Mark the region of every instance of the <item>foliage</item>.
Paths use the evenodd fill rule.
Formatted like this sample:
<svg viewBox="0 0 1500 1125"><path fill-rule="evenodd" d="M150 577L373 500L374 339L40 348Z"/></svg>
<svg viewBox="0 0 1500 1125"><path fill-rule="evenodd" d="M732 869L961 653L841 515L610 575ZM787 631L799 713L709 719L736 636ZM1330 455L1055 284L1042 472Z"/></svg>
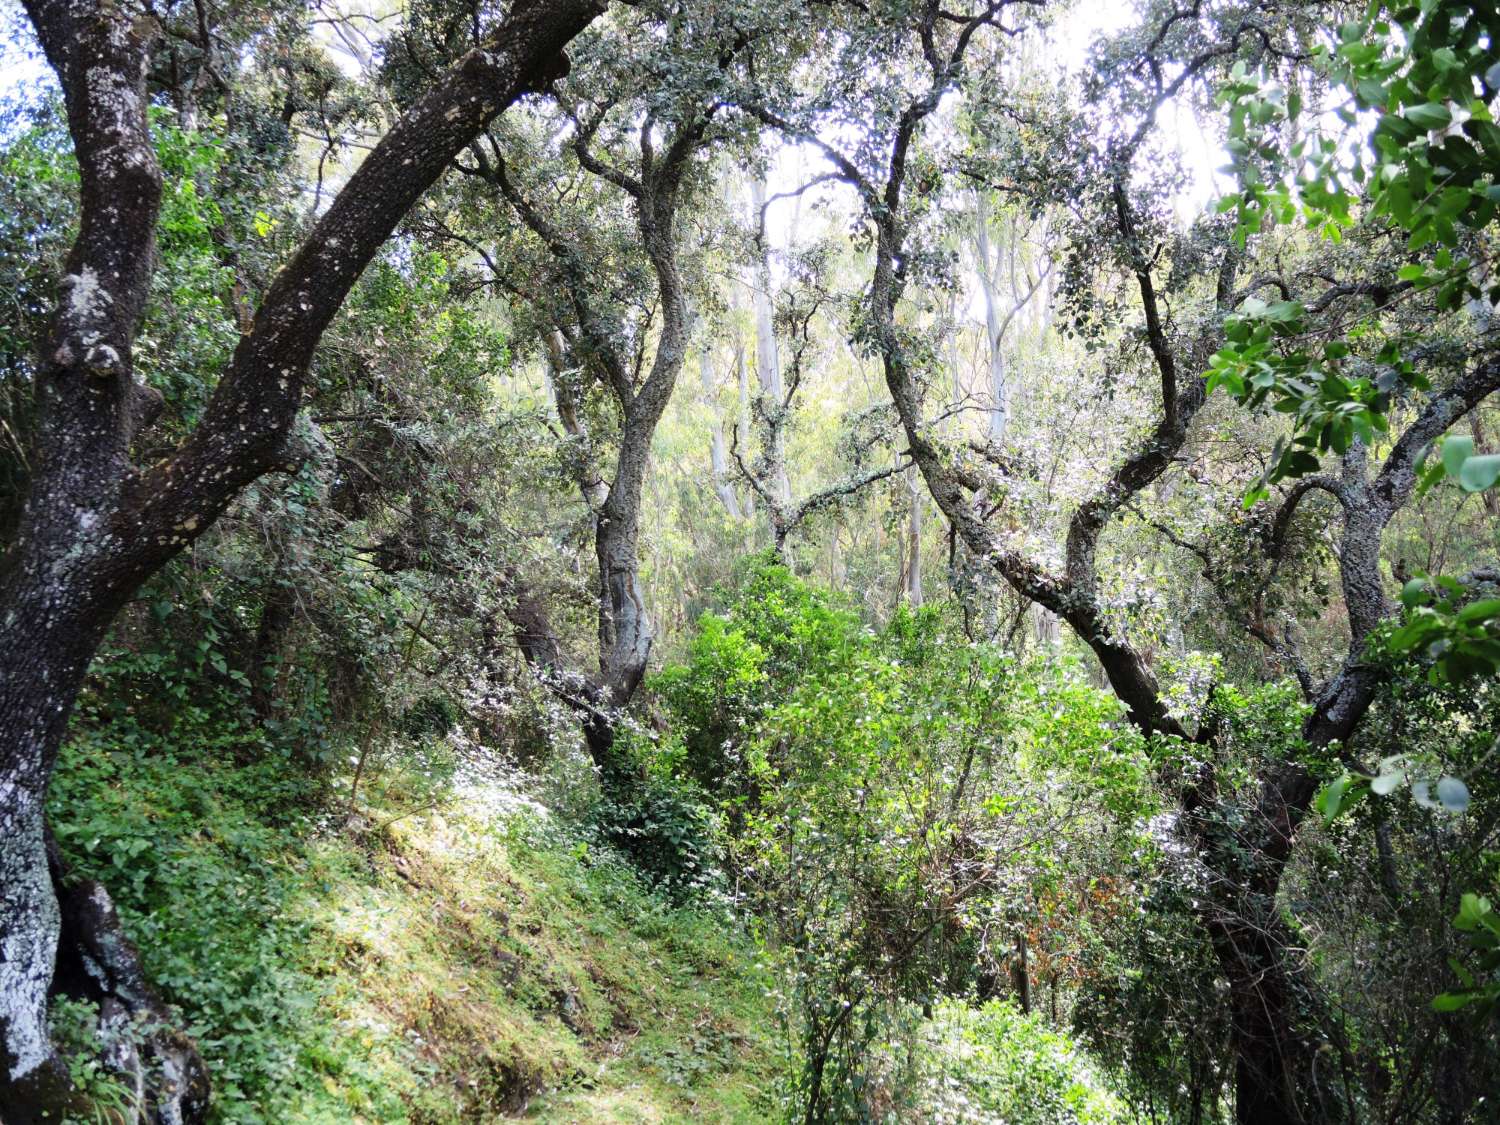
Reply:
<svg viewBox="0 0 1500 1125"><path fill-rule="evenodd" d="M100 1019L99 1006L91 1002L58 995L49 1004L49 1016L54 1035L67 1062L77 1106L87 1107L87 1115L79 1118L91 1125L112 1125L138 1111L133 1094L110 1064L109 1055L117 1047L128 1044L129 1028L114 1028L108 1041L99 1036ZM120 1044L119 1037L126 1037L128 1043Z"/></svg>
<svg viewBox="0 0 1500 1125"><path fill-rule="evenodd" d="M372 813L392 823L362 838L331 836L313 784L289 777L279 756L239 766L221 715L156 738L121 716L85 730L68 750L54 794L53 822L65 855L77 872L107 880L150 974L209 1060L214 1086L214 1121L233 1122L380 1120L455 1121L496 1106L520 1107L545 1093L540 1119L626 1120L648 1099L674 1115L681 1103L722 1107L725 1119L760 1120L753 1097L766 1059L758 1038L765 988L725 917L700 907L676 909L608 851L588 848L573 829L533 823L535 805L501 786L444 795L440 813L424 809L428 793L386 787ZM59 1000L53 1008L81 1088L104 1121L120 1096L89 1017Z"/></svg>
<svg viewBox="0 0 1500 1125"><path fill-rule="evenodd" d="M1500 918L1487 897L1467 891L1463 896L1459 911L1453 921L1454 927L1466 935L1474 956L1472 968L1453 959L1451 966L1461 981L1462 989L1443 993L1434 998L1433 1005L1437 1011L1450 1012L1472 1006L1475 1018L1482 1021L1492 1015L1500 1001Z"/></svg>
<svg viewBox="0 0 1500 1125"><path fill-rule="evenodd" d="M1500 189L1491 172L1500 158L1500 133L1490 113L1500 75L1494 49L1494 27L1481 7L1462 0L1439 0L1425 4L1371 5L1367 14L1341 25L1336 45L1317 44L1314 57L1337 100L1331 105L1307 104L1302 91L1252 76L1240 65L1219 96L1229 115L1229 148L1241 190L1224 198L1219 207L1237 212L1237 240L1293 223L1336 243L1362 223L1405 239L1397 261L1384 260L1376 277L1358 283L1378 289L1374 310L1353 322L1314 332L1305 301L1248 299L1226 325L1228 344L1214 356L1210 386L1223 385L1243 404L1255 408L1268 400L1293 418L1293 441L1278 445L1266 474L1248 499L1262 498L1267 484L1317 471L1321 451L1344 452L1357 437L1368 445L1384 429L1392 397L1431 385L1418 366L1421 349L1416 337L1379 338L1384 307L1408 293L1429 295L1435 315L1458 312L1470 298L1500 299L1500 288L1484 281L1489 248L1483 236L1500 206ZM1318 350L1297 346L1318 333L1327 339ZM1374 353L1360 356L1358 344L1374 337Z"/></svg>
<svg viewBox="0 0 1500 1125"><path fill-rule="evenodd" d="M1494 672L1500 665L1493 530L1500 513L1492 400L1444 421L1408 505L1362 539L1353 497L1413 414L1494 357L1495 26L1482 5L1454 0L1343 9L1294 3L1147 4L1080 53L1077 15L1063 5L613 4L525 99L494 119L381 248L317 342L287 467L248 484L178 557L128 594L87 678L48 806L67 862L108 885L156 983L206 1054L220 1121L474 1120L526 1112L551 1120L1231 1121L1244 987L1211 924L1241 907L1298 987L1276 1030L1310 1044L1356 1120L1450 1121L1480 1112L1496 1076ZM270 3L155 7L147 88L165 198L131 372L165 399L131 456L155 464L195 424L267 289L379 131L487 34L493 6L423 0L386 15ZM77 222L77 172L61 104L43 93L0 122L0 544L10 545L35 450L37 360ZM59 996L51 1016L75 1085L102 1120L126 1109L94 1007ZM626 700L597 692L613 582L624 574L657 670ZM1195 214L1183 117L1226 139L1239 189L1215 215ZM1370 712L1341 737L1312 745L1308 719L1352 682L1372 684ZM1111 690L1122 653L1176 735L1146 739ZM917 454L927 470L854 492L828 480ZM902 411L879 378L891 353L913 374ZM701 386L642 396L657 363ZM758 487L731 482L715 446L739 453ZM600 501L623 480L634 492L628 522ZM1365 634L1349 610L1362 598L1387 618ZM691 326L666 332L677 286ZM679 185L643 182L673 160ZM1010 292L1010 319L978 313Z"/></svg>
<svg viewBox="0 0 1500 1125"><path fill-rule="evenodd" d="M923 1109L929 1120L1020 1125L1104 1125L1131 1120L1124 1106L1086 1056L1065 1034L1049 1029L1041 1016L1024 1014L1010 1001L992 1001L978 1008L947 1000L935 1007L932 1022L919 1034L915 1081Z"/></svg>
<svg viewBox="0 0 1500 1125"><path fill-rule="evenodd" d="M908 1006L995 989L1018 939L1031 942L1033 966L1056 986L1070 975L1090 915L1108 918L1122 889L1091 883L1077 864L1090 847L1124 847L1147 801L1142 761L1129 736L1109 729L1118 705L1055 672L1020 668L998 649L958 642L953 619L941 611L899 612L881 633L864 630L835 602L773 564L750 573L724 616L708 615L689 650L693 663L663 673L663 691L684 719L721 748L716 789L732 814L731 864L771 920L783 1023L798 1068L784 1096L809 1119L852 1120L873 1105L872 1045L910 1025ZM1077 861L1060 860L1059 840L1077 840ZM1091 905L1084 911L1062 906L1076 895Z"/></svg>
<svg viewBox="0 0 1500 1125"><path fill-rule="evenodd" d="M638 773L604 777L599 799L590 816L601 843L620 851L651 884L677 900L706 903L722 893L722 832L715 806L697 784L652 761L646 748L636 746L636 740L621 738L616 747L626 761L639 760Z"/></svg>

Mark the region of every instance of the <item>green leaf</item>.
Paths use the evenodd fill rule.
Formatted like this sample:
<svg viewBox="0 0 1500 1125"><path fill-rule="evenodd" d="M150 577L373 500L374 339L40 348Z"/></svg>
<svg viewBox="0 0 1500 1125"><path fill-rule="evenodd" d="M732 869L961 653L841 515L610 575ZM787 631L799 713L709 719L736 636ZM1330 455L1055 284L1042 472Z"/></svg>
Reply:
<svg viewBox="0 0 1500 1125"><path fill-rule="evenodd" d="M1386 796L1398 788L1404 779L1404 774L1399 773L1384 773L1374 778L1370 784L1371 792L1378 796Z"/></svg>
<svg viewBox="0 0 1500 1125"><path fill-rule="evenodd" d="M1329 826L1339 816L1351 809L1371 791L1365 779L1346 773L1329 784L1320 792L1315 800L1315 805L1322 815L1324 825Z"/></svg>
<svg viewBox="0 0 1500 1125"><path fill-rule="evenodd" d="M1412 608L1422 603L1426 599L1428 586L1426 579L1418 577L1410 579L1404 585L1400 597L1403 605L1408 608Z"/></svg>
<svg viewBox="0 0 1500 1125"><path fill-rule="evenodd" d="M1408 107L1403 112L1404 118L1422 129L1431 131L1444 128L1452 122L1452 114L1446 105L1432 102Z"/></svg>
<svg viewBox="0 0 1500 1125"><path fill-rule="evenodd" d="M1458 476L1460 485L1465 491L1476 492L1485 490L1493 486L1500 477L1500 454L1490 454L1481 456L1469 457L1463 464Z"/></svg>
<svg viewBox="0 0 1500 1125"><path fill-rule="evenodd" d="M1442 444L1442 457L1444 466L1451 477L1458 477L1466 460L1473 455L1474 442L1472 437L1457 435L1446 437Z"/></svg>
<svg viewBox="0 0 1500 1125"><path fill-rule="evenodd" d="M1471 994L1459 993L1442 993L1432 999L1432 1006L1435 1011L1442 1012L1452 1012L1460 1010L1474 1001L1475 997Z"/></svg>
<svg viewBox="0 0 1500 1125"><path fill-rule="evenodd" d="M1467 786L1461 779L1451 776L1443 776L1437 783L1437 797L1445 809L1453 813L1464 813L1470 805L1470 794Z"/></svg>
<svg viewBox="0 0 1500 1125"><path fill-rule="evenodd" d="M1384 84L1374 79L1367 79L1357 83L1356 92L1359 98L1369 107L1385 107L1388 93Z"/></svg>
<svg viewBox="0 0 1500 1125"><path fill-rule="evenodd" d="M1471 932L1479 928L1486 916L1492 914L1492 905L1486 897L1471 892L1467 892L1462 895L1460 908L1453 924L1460 931Z"/></svg>
<svg viewBox="0 0 1500 1125"><path fill-rule="evenodd" d="M1314 803L1321 815L1325 826L1330 825L1338 816L1345 795L1353 780L1350 775L1345 774L1324 787L1317 795Z"/></svg>
<svg viewBox="0 0 1500 1125"><path fill-rule="evenodd" d="M1500 616L1500 598L1489 598L1480 600L1466 606L1457 613L1456 618L1459 622L1466 624L1473 624L1482 623Z"/></svg>

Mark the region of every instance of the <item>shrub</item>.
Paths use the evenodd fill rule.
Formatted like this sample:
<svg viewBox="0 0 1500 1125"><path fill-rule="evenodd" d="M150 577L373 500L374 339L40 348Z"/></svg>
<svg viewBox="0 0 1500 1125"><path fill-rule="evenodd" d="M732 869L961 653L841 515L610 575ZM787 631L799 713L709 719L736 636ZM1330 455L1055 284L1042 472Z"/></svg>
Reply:
<svg viewBox="0 0 1500 1125"><path fill-rule="evenodd" d="M912 1090L925 1120L983 1125L1109 1125L1129 1120L1124 1104L1110 1088L1091 1059L1067 1036L1048 1029L1039 1017L1024 1015L1009 1001L993 1001L977 1008L950 1001L939 1004L917 1040Z"/></svg>

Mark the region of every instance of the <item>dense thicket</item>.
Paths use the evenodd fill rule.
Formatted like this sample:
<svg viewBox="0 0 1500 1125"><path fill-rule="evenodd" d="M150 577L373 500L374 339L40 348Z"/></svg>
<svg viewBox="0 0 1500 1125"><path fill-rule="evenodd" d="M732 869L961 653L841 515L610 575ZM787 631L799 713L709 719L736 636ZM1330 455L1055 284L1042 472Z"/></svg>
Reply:
<svg viewBox="0 0 1500 1125"><path fill-rule="evenodd" d="M640 1060L692 1101L741 1062L751 1094L714 1087L713 1111L807 1120L1450 1122L1487 1120L1500 1079L1497 734L1500 610L1495 218L1500 205L1499 28L1482 4L1147 3L1131 14L1038 0L417 2L397 10L270 4L33 3L7 34L15 69L0 138L0 996L0 1114L7 1120L453 1119L510 1113L585 1073L534 1021L545 1016L579 1044L624 1042L652 1017L678 1042ZM442 859L462 854L474 872L572 881L566 914L644 934L694 961L723 1012L684 1025L606 959L566 973L534 961L507 921L513 898ZM386 864L412 897L450 886L463 902L433 941L497 1007L429 1020L366 964L283 947L345 948L336 902L374 893ZM317 1011L365 991L383 1014L351 1052ZM505 995L526 1013L505 1036L482 1030ZM706 934L739 929L759 964ZM774 1064L737 1029L753 1026L776 1044ZM445 815L487 843L458 845Z"/></svg>

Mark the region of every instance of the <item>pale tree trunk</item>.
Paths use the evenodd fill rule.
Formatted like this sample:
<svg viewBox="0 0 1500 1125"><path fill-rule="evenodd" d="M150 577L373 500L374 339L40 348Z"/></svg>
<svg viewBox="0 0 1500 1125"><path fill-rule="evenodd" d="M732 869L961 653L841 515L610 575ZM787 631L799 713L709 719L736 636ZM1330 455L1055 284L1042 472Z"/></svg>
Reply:
<svg viewBox="0 0 1500 1125"><path fill-rule="evenodd" d="M1032 619L1032 635L1037 645L1053 648L1059 645L1061 638L1061 620L1054 612L1039 604L1033 604L1031 613Z"/></svg>
<svg viewBox="0 0 1500 1125"><path fill-rule="evenodd" d="M768 418L775 418L784 408L785 392L776 341L773 318L772 279L767 248L763 240L758 247L751 293L756 335L756 367L763 409ZM791 493L785 458L784 427L774 424L769 427L771 437L770 448L764 451L775 496L782 505L790 505ZM766 203L766 189L763 180L756 178L751 185L751 198L755 221L759 222Z"/></svg>
<svg viewBox="0 0 1500 1125"><path fill-rule="evenodd" d="M1006 370L1003 344L1006 324L1000 310L995 275L996 267L989 234L989 217L985 193L982 189L975 191L974 228L981 286L984 300L988 366L988 388L990 399L987 430L988 441L997 446L1003 443L1010 416L1010 388Z"/></svg>
<svg viewBox="0 0 1500 1125"><path fill-rule="evenodd" d="M906 596L908 603L914 608L922 606L924 601L922 574L922 561L921 544L925 490L921 485L919 472L914 465L905 469L904 478L908 493L909 510L907 539Z"/></svg>
<svg viewBox="0 0 1500 1125"><path fill-rule="evenodd" d="M1003 306L1000 293L1000 252L991 245L986 194L978 189L975 194L974 227L976 254L985 306L989 362L989 391L991 403L987 436L991 444L1000 445L1006 436L1013 413L1014 388L1006 354L1007 337L1018 318L1033 325L1044 324L1051 312L1039 306L1035 300L1039 292L1050 299L1049 283L1052 273L1050 260L1033 276L1023 261L1022 232L1012 223L1007 224L1003 249L1007 288Z"/></svg>
<svg viewBox="0 0 1500 1125"><path fill-rule="evenodd" d="M712 367L712 347L705 341L699 351L699 371L704 403L710 413L709 447L714 491L732 519L741 520L742 513L729 469L723 422L719 410L719 397Z"/></svg>
<svg viewBox="0 0 1500 1125"><path fill-rule="evenodd" d="M735 430L737 444L742 448L749 448L752 407L748 365L743 340L736 339L735 354L738 400ZM742 511L747 520L753 520L756 512L756 500L752 489L746 489L740 494Z"/></svg>
<svg viewBox="0 0 1500 1125"><path fill-rule="evenodd" d="M1014 387L1006 356L1006 339L1017 317L1027 310L1029 320L1044 333L1050 321L1050 265L1042 270L1037 280L1022 284L1017 275L1019 232L1012 228L1006 231L1004 250L1008 286L1007 305L1002 310L999 289L1000 256L990 239L988 206L985 191L975 190L974 237L985 308L988 363L988 387L991 405L988 415L987 438L992 445L1000 446L1005 440L1013 413ZM1060 618L1044 605L1033 603L1029 614L1032 634L1039 646L1054 648L1060 641ZM1042 301L1033 300L1040 289Z"/></svg>

